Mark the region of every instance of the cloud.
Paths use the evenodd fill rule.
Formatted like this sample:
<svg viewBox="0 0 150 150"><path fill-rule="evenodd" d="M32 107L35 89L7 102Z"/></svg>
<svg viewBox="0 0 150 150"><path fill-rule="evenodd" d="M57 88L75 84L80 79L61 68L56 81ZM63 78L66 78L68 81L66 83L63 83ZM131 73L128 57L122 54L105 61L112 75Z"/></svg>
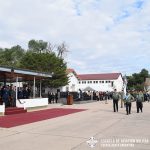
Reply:
<svg viewBox="0 0 150 150"><path fill-rule="evenodd" d="M65 41L69 46L70 51L67 58L68 66L82 73L106 72L118 71L119 72L131 73L139 70L143 68L148 68L148 64L150 63L149 55L150 43L150 16L149 18L150 10L150 1L146 0L124 0L126 1L118 0L85 0L87 1L75 0L24 0L21 1L17 0L6 0L4 1L0 0L1 5L0 8L0 47L9 47L18 44L25 48L27 47L27 42L32 39L43 40L54 43L58 43Z"/></svg>
<svg viewBox="0 0 150 150"><path fill-rule="evenodd" d="M138 0L132 5L136 8L141 9L144 3L144 0Z"/></svg>

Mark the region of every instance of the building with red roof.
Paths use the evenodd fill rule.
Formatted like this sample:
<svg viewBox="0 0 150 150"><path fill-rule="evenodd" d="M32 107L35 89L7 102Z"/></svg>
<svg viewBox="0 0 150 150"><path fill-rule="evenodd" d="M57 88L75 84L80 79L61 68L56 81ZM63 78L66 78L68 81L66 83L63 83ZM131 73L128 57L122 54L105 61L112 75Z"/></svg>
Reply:
<svg viewBox="0 0 150 150"><path fill-rule="evenodd" d="M70 91L78 91L80 89L84 91L86 89L92 89L96 91L114 91L112 90L117 89L117 91L122 91L123 87L123 81L122 74L120 73L110 73L92 74L77 74L74 69L67 69L67 73L69 78L69 82L68 85L62 88L63 91L69 90Z"/></svg>
<svg viewBox="0 0 150 150"><path fill-rule="evenodd" d="M120 73L106 73L108 74L104 73L106 74L79 74L78 77L80 80L114 80L118 79L118 77L122 74Z"/></svg>

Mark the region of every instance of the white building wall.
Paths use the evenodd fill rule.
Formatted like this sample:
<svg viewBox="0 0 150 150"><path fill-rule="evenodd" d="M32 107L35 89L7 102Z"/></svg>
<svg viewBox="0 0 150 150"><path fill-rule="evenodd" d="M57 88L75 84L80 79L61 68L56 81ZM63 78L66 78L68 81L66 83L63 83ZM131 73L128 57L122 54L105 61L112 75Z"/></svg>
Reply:
<svg viewBox="0 0 150 150"><path fill-rule="evenodd" d="M114 88L117 89L118 92L121 92L123 89L123 80L121 74L118 79L114 81Z"/></svg>
<svg viewBox="0 0 150 150"><path fill-rule="evenodd" d="M62 87L61 91L67 91L67 90L71 92L76 91L78 91L79 87L78 86L78 80L76 76L72 73L69 73L68 76L69 77L69 81L68 85L67 85L63 87Z"/></svg>
<svg viewBox="0 0 150 150"><path fill-rule="evenodd" d="M69 90L70 92L75 91L79 91L79 89L83 90L87 87L91 87L92 88L96 91L114 91L114 89L117 89L117 91L122 91L123 85L123 80L121 74L118 79L114 80L81 80L79 81L77 77L72 73L70 73L68 74L69 80L69 84L66 86L62 87L61 91L65 91ZM112 87L112 83L113 81L113 85ZM79 83L80 81L80 85Z"/></svg>
<svg viewBox="0 0 150 150"><path fill-rule="evenodd" d="M0 106L0 113L4 114L5 110L5 104L1 105Z"/></svg>
<svg viewBox="0 0 150 150"><path fill-rule="evenodd" d="M145 90L149 92L147 93L150 93L150 86L145 86Z"/></svg>
<svg viewBox="0 0 150 150"><path fill-rule="evenodd" d="M82 80L84 81L80 81L79 88L82 90L86 88L86 87L90 87L94 89L96 91L113 91L113 88L110 80L109 79L110 83L106 83L107 80ZM86 84L84 83L81 82L86 82ZM88 83L88 82L92 82L93 83Z"/></svg>

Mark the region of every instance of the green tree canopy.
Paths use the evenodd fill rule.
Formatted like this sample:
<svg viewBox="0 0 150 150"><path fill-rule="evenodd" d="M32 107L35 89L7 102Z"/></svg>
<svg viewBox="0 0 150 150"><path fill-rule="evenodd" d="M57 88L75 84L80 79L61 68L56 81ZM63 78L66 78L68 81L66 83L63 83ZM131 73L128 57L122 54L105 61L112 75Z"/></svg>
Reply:
<svg viewBox="0 0 150 150"><path fill-rule="evenodd" d="M47 50L48 43L42 40L37 41L35 40L30 40L28 43L28 49L33 52L38 53L46 52Z"/></svg>
<svg viewBox="0 0 150 150"><path fill-rule="evenodd" d="M0 49L0 65L15 67L32 70L42 72L53 73L53 75L52 79L50 79L44 82L44 85L51 87L58 87L66 85L68 82L68 80L66 72L67 66L63 58L58 56L58 54L48 47L48 43L44 41L40 40L38 41L34 40L30 40L28 44L28 49L26 50L22 49L21 46L18 45L13 47L9 49L5 48L6 49Z"/></svg>
<svg viewBox="0 0 150 150"><path fill-rule="evenodd" d="M130 76L126 77L128 78L128 88L131 89L140 90L144 90L144 85L145 79L149 77L149 73L148 70L144 69L142 69L139 73L135 73Z"/></svg>
<svg viewBox="0 0 150 150"><path fill-rule="evenodd" d="M16 46L15 46L9 49L10 48L0 49L0 65L9 66L15 67L19 67L20 63L20 61L22 58L24 54L24 49L20 48L22 47L18 45Z"/></svg>

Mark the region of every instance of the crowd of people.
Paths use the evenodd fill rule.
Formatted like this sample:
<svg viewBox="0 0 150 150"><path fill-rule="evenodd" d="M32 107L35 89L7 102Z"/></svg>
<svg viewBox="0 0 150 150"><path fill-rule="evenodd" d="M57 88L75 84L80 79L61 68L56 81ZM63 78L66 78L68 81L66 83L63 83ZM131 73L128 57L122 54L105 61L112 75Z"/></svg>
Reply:
<svg viewBox="0 0 150 150"><path fill-rule="evenodd" d="M15 107L16 105L16 86L10 85L12 86L7 85L5 86L0 86L0 104L3 104L4 102L5 106L6 107ZM18 95L17 94L18 98L19 99L28 99L30 97L31 91L27 86L22 87L24 88L20 87L22 88L18 88L18 93L17 91Z"/></svg>
<svg viewBox="0 0 150 150"><path fill-rule="evenodd" d="M11 86L7 85L8 86L1 86L0 89L0 101L1 105L3 103L5 103L5 107L9 107L10 106L14 107L16 104L16 87Z"/></svg>
<svg viewBox="0 0 150 150"><path fill-rule="evenodd" d="M113 106L114 112L118 112L118 102L121 98L123 100L124 104L124 105L126 108L126 113L127 115L131 114L131 112L132 102L135 101L136 103L137 113L139 113L139 111L143 112L143 103L144 101L148 101L149 103L150 99L150 94L148 92L140 91L142 90L136 91L127 91L126 95L123 95L123 93L119 93L115 90L117 89L115 89L112 96L113 102Z"/></svg>
<svg viewBox="0 0 150 150"><path fill-rule="evenodd" d="M58 93L56 92L57 93L49 92L48 93L48 100L49 104L53 103L55 103L53 102L58 103Z"/></svg>
<svg viewBox="0 0 150 150"><path fill-rule="evenodd" d="M112 92L101 92L95 91L81 92L83 91L79 89L78 95L78 99L83 100L97 100L97 101L113 99L113 110L114 112L118 112L118 104L119 100L122 100L126 109L126 111L127 115L131 114L131 109L133 100L134 101L136 101L137 113L142 112L143 110L143 102L146 101L150 102L150 95L148 92L140 91L127 91L126 95L124 95L123 91L121 92L117 92L116 89ZM16 105L16 87L12 85L11 86L7 85L8 86L0 86L0 104L1 104L5 103L5 107L15 107ZM24 86L22 87L17 89L17 98L20 99L29 99L31 95L31 91L29 87L28 86ZM58 103L58 92L48 92L48 100L49 104L52 103Z"/></svg>
<svg viewBox="0 0 150 150"><path fill-rule="evenodd" d="M100 101L110 99L112 99L112 96L113 92L105 91L107 92L101 91L85 91L87 92L84 91L83 93L81 89L79 89L78 98L82 100L87 100L87 99Z"/></svg>
<svg viewBox="0 0 150 150"><path fill-rule="evenodd" d="M96 100L98 101L105 100L107 104L107 100L112 99L113 99L113 108L114 112L118 112L118 103L120 99L122 101L120 102L125 104L124 105L126 108L126 113L127 115L131 114L131 112L132 102L135 101L136 103L137 113L141 112L139 111L143 112L143 102L148 101L149 103L150 99L150 93L147 93L149 92L138 90L140 91L127 91L126 96L123 91L121 92L117 92L116 89L112 92L102 92L94 91L82 92L79 88L79 99L81 100L85 100L85 97L89 97L92 100ZM124 104L120 104L122 105Z"/></svg>

